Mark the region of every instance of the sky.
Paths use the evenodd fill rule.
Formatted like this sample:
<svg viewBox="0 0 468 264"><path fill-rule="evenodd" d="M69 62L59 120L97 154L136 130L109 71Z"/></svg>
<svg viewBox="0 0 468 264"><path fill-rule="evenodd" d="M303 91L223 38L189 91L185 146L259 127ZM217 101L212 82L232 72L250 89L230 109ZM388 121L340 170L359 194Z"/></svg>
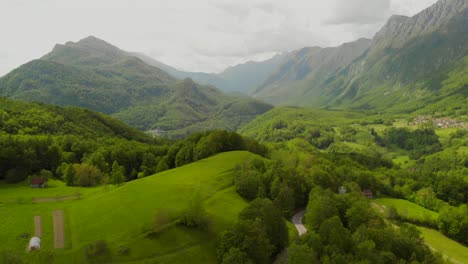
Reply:
<svg viewBox="0 0 468 264"><path fill-rule="evenodd" d="M158 60L181 70L207 72L219 72L229 66L252 60L264 60L278 53L311 46L335 46L363 37L372 38L392 14L411 16L434 4L436 0L198 0L42 0L0 0L0 76L33 59L39 58L52 50L56 43L74 42L91 35L104 40L124 50L142 52Z"/></svg>

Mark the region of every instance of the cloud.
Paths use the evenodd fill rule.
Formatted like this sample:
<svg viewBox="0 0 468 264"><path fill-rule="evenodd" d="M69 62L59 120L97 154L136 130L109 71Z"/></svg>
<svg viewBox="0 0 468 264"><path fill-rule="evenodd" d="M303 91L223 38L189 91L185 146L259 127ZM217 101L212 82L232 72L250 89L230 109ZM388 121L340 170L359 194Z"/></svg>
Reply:
<svg viewBox="0 0 468 264"><path fill-rule="evenodd" d="M55 0L29 1L25 0L0 0L0 8L3 12L0 18L0 31L9 38L2 39L0 53L9 55L1 57L0 76L26 62L40 57L50 51L56 43L79 40L89 35L94 35L125 50L145 52L166 63L186 70L197 71L217 72L234 63L267 57L276 52L289 51L307 46L334 46L363 37L372 37L392 14L414 15L437 0L285 0L199 0L195 1L179 0L99 0L62 1Z"/></svg>
<svg viewBox="0 0 468 264"><path fill-rule="evenodd" d="M349 0L345 1L334 1L333 11L333 15L325 22L328 24L352 24L363 25L380 23L384 19L388 17L390 13L391 4L391 0Z"/></svg>
<svg viewBox="0 0 468 264"><path fill-rule="evenodd" d="M401 0L392 0L391 11L393 14L397 14L402 15L411 16L415 14L432 5L438 1L436 0L419 0L415 1Z"/></svg>

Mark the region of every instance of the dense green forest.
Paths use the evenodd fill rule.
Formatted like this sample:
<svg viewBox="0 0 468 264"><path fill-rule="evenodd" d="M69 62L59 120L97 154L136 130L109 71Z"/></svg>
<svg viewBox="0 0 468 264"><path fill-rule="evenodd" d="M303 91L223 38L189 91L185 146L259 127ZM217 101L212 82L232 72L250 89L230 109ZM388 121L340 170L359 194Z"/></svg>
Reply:
<svg viewBox="0 0 468 264"><path fill-rule="evenodd" d="M234 132L216 131L199 133L178 141L162 139L154 139L114 119L92 111L75 108L66 108L36 103L19 102L6 99L0 99L0 178L12 182L20 182L31 176L56 177L64 180L70 185L92 186L115 180L116 173L122 179L117 182L128 181L187 164L210 156L216 153L235 150L247 150L264 155L266 151L265 147L251 140L242 137Z"/></svg>
<svg viewBox="0 0 468 264"><path fill-rule="evenodd" d="M466 210L468 187L468 162L465 149L468 144L468 134L464 128L453 128L439 129L430 121L416 125L409 125L415 117L411 115L399 115L333 111L292 108L276 108L253 121L242 129L241 133L268 145L275 165L283 169L276 178L271 170L254 164L238 166L239 174L236 184L238 193L249 200L258 197L268 197L288 216L297 209L305 206L308 201L307 196L315 185L336 193L341 185L357 192L366 189L372 190L378 197L383 196L403 198L440 213L440 217L436 219L427 218L416 220L399 216L401 220L439 229L444 234L465 244L468 230Z"/></svg>
<svg viewBox="0 0 468 264"><path fill-rule="evenodd" d="M409 125L410 116L401 116L293 108L277 108L251 122L240 132L252 139L227 131L217 130L193 134L180 140L153 138L105 115L82 109L0 99L0 176L8 182L20 182L35 176L60 179L70 186L119 185L129 181L188 164L224 151L247 150L262 155L268 159L255 159L234 167L234 183L236 192L247 201L251 201L250 206L239 215L238 223L220 236L217 248L218 260L223 263L269 263L286 247L290 253L289 262L298 263L305 260L327 262L355 262L367 260L374 263L417 262L439 263L442 259L432 254L415 229L405 222L431 227L466 245L468 191L466 150L468 135L465 129L452 128L447 132L427 123L416 126ZM403 198L440 213L438 218L411 219L399 214L379 215L361 194L361 190L371 190L378 197L392 197ZM306 223L311 229L306 236L290 240L285 221L301 208L307 208ZM180 222L190 227L201 228L207 220L201 211L195 209ZM397 231L392 226L395 220L400 227ZM346 194L337 194L340 188L345 188ZM405 162L398 161L401 156L408 157Z"/></svg>

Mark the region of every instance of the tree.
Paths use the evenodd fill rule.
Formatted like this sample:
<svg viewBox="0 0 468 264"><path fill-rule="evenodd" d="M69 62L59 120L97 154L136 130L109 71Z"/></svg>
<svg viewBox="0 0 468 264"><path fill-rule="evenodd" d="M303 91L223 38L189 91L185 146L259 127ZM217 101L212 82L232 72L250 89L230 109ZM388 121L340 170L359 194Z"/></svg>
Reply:
<svg viewBox="0 0 468 264"><path fill-rule="evenodd" d="M81 186L93 186L98 184L102 182L103 176L102 172L96 167L95 166L84 163L80 164L75 164L75 181Z"/></svg>
<svg viewBox="0 0 468 264"><path fill-rule="evenodd" d="M287 184L283 182L280 186L279 189L277 196L275 197L273 201L276 207L280 209L285 216L291 216L295 207L295 193L293 189L289 188Z"/></svg>
<svg viewBox="0 0 468 264"><path fill-rule="evenodd" d="M183 212L178 222L179 224L184 225L188 227L201 229L203 230L208 229L210 224L210 220L203 205L203 201L198 193L194 197L189 204L188 208Z"/></svg>
<svg viewBox="0 0 468 264"><path fill-rule="evenodd" d="M66 183L67 186L73 186L75 183L75 170L73 165L71 164L69 164L66 168L64 174L64 179Z"/></svg>
<svg viewBox="0 0 468 264"><path fill-rule="evenodd" d="M120 185L124 183L125 181L125 169L124 167L119 165L117 161L114 161L112 166L111 177L111 183L115 185Z"/></svg>
<svg viewBox="0 0 468 264"><path fill-rule="evenodd" d="M317 259L317 257L314 251L309 247L305 244L299 244L295 243L289 247L288 250L288 264L298 264L309 263L311 264L316 263L320 263Z"/></svg>
<svg viewBox="0 0 468 264"><path fill-rule="evenodd" d="M23 168L12 168L6 172L6 176L5 177L6 181L10 183L16 183L21 181L27 178L27 170Z"/></svg>
<svg viewBox="0 0 468 264"><path fill-rule="evenodd" d="M259 220L262 226L265 230L267 237L273 246L273 253L277 253L288 244L288 230L284 219L280 210L274 206L274 204L268 199L261 199L257 198L259 199L254 200L250 205L241 212L239 218L242 220Z"/></svg>
<svg viewBox="0 0 468 264"><path fill-rule="evenodd" d="M324 244L328 244L328 254L335 253L348 253L351 249L352 243L350 234L348 230L344 228L342 222L338 216L333 216L322 223L319 230L319 234Z"/></svg>
<svg viewBox="0 0 468 264"><path fill-rule="evenodd" d="M156 172L156 170L159 160L159 156L158 158L152 153L144 153L142 163L140 169L141 170L143 174L142 177L147 177L145 176L151 175Z"/></svg>
<svg viewBox="0 0 468 264"><path fill-rule="evenodd" d="M322 222L331 217L338 215L337 202L334 197L332 192L328 190L324 191L321 187L316 187L310 192L309 197L309 203L307 207L306 221L314 230L318 230L321 226Z"/></svg>
<svg viewBox="0 0 468 264"><path fill-rule="evenodd" d="M236 191L243 197L248 200L252 200L256 198L258 194L261 183L261 175L258 171L249 169L244 167L245 166L241 166L235 169L235 181Z"/></svg>
<svg viewBox="0 0 468 264"><path fill-rule="evenodd" d="M170 168L169 164L168 163L168 157L166 156L164 156L159 162L156 169L156 173L161 172L167 170L171 169Z"/></svg>
<svg viewBox="0 0 468 264"><path fill-rule="evenodd" d="M193 147L190 145L185 145L179 150L175 158L175 166L178 167L182 166L189 163L193 161Z"/></svg>
<svg viewBox="0 0 468 264"><path fill-rule="evenodd" d="M108 173L109 171L109 166L107 162L106 161L104 153L104 148L103 150L102 148L97 151L96 151L89 156L86 162L97 167L98 168L103 172Z"/></svg>
<svg viewBox="0 0 468 264"><path fill-rule="evenodd" d="M248 258L247 254L239 249L240 248L232 247L223 257L222 264L253 264L252 260Z"/></svg>
<svg viewBox="0 0 468 264"><path fill-rule="evenodd" d="M346 212L346 218L348 222L348 226L350 230L354 232L360 225L365 225L371 220L372 220L375 214L373 210L366 201L360 200L361 201L354 202L352 206Z"/></svg>
<svg viewBox="0 0 468 264"><path fill-rule="evenodd" d="M46 179L47 180L51 179L53 176L52 172L48 170L42 169L39 174L39 176Z"/></svg>

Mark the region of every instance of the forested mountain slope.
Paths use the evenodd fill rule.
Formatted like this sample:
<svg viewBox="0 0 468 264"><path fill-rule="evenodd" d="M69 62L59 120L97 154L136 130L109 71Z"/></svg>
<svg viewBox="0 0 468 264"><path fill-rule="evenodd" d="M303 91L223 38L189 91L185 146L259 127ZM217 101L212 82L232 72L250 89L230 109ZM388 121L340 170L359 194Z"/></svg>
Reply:
<svg viewBox="0 0 468 264"><path fill-rule="evenodd" d="M252 95L277 104L338 108L371 109L411 112L417 110L425 112L433 112L431 104L444 99L445 104L438 110L448 114L452 108L457 108L462 114L467 112L466 105L467 80L464 76L468 51L468 2L464 0L441 0L432 6L412 17L392 16L387 23L355 58L344 63L334 72L310 77L318 67L323 65L321 61L313 61L310 65L315 67L300 67L309 55L296 52L301 58L284 64L280 67L296 73L295 78L283 78L279 72L273 75L268 79L285 80L272 85L267 83Z"/></svg>
<svg viewBox="0 0 468 264"><path fill-rule="evenodd" d="M305 48L289 53L284 61L277 70L264 81L252 94L253 97L260 98L273 103L286 103L293 102L301 98L312 89L320 89L323 84L331 77L335 75L360 56L369 48L371 41L368 39L360 39L354 42L344 44L338 47L328 48L313 47L309 48ZM307 99L313 99L309 97Z"/></svg>
<svg viewBox="0 0 468 264"><path fill-rule="evenodd" d="M149 65L125 51L94 37L89 37L77 42L69 42L64 45L58 45L48 54L39 59L25 64L0 79L0 96L23 100L82 107L114 115L129 124L143 130L158 128L171 131L183 129L188 132L204 129L205 125L196 125L209 119L216 124L209 128L222 128L237 129L238 126L271 108L271 106L248 98L229 96L213 87L196 84L190 79L178 80L160 69ZM251 107L234 107L239 104L245 104Z"/></svg>

